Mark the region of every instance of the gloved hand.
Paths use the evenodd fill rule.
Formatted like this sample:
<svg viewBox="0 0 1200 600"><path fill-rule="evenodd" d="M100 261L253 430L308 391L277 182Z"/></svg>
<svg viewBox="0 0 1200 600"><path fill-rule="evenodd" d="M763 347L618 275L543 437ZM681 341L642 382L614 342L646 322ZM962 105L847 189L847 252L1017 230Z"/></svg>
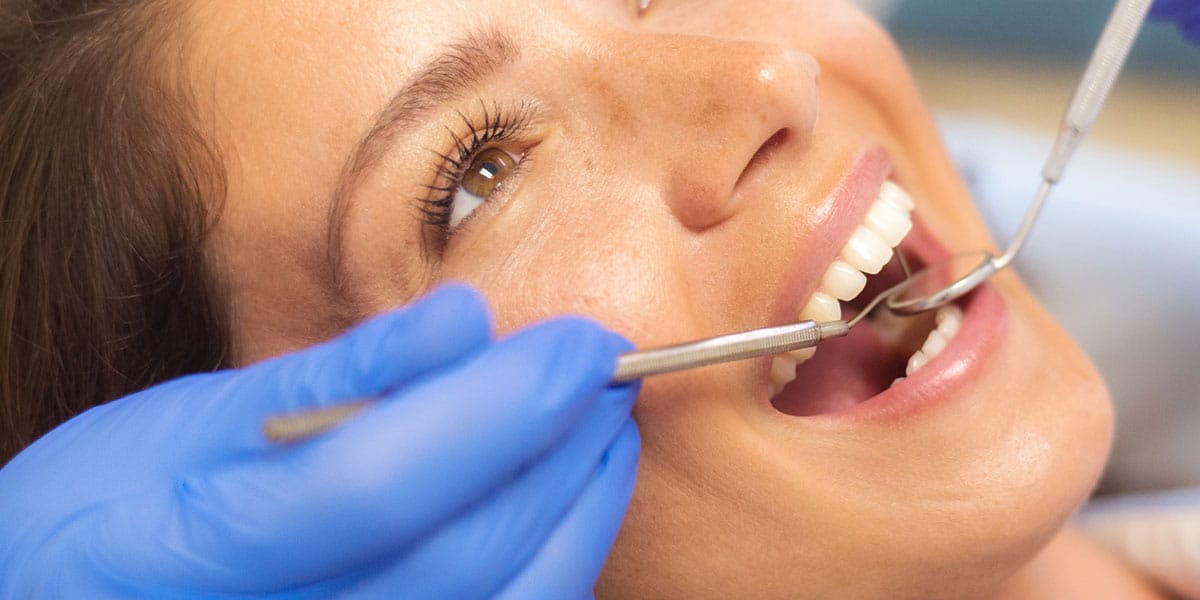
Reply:
<svg viewBox="0 0 1200 600"><path fill-rule="evenodd" d="M606 389L618 353L631 348L626 340L582 319L553 320L492 343L486 308L477 295L462 287L447 287L409 308L379 317L324 345L242 369L182 378L90 410L45 435L0 471L0 593L5 598L189 597L214 595L463 598L587 597L619 527L632 489L640 438L629 414L638 386ZM383 400L354 419L306 443L280 447L267 443L259 430L266 416L370 396Z"/></svg>
<svg viewBox="0 0 1200 600"><path fill-rule="evenodd" d="M1166 492L1131 494L1097 500L1088 505L1076 519L1082 531L1178 597L1200 600L1200 487Z"/></svg>
<svg viewBox="0 0 1200 600"><path fill-rule="evenodd" d="M1150 17L1175 21L1178 25L1181 35L1193 44L1200 45L1200 0L1155 0L1150 12Z"/></svg>

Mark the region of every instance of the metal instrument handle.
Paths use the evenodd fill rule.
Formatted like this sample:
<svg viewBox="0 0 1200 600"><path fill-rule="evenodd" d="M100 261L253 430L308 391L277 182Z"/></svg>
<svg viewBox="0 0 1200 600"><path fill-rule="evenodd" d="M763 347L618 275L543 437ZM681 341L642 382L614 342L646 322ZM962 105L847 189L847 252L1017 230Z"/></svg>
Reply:
<svg viewBox="0 0 1200 600"><path fill-rule="evenodd" d="M1002 269L1012 262L1028 238L1053 186L1060 180L1068 163L1096 121L1121 71L1149 10L1152 0L1118 0L1103 31L1081 80L1064 114L1056 139L1042 170L1042 181L1016 232L1003 253L992 262L996 270Z"/></svg>
<svg viewBox="0 0 1200 600"><path fill-rule="evenodd" d="M663 347L628 353L620 356L613 382L621 383L653 375L773 354L815 346L823 339L843 335L849 330L847 324L840 321L820 323L813 320L747 331Z"/></svg>
<svg viewBox="0 0 1200 600"><path fill-rule="evenodd" d="M625 353L619 356L611 385L618 385L648 376L790 351L817 345L823 339L846 335L850 329L846 322L838 321L821 323L806 321L796 323L741 332L663 347ZM365 409L373 403L375 399L358 399L325 408L269 417L263 425L263 433L268 440L278 443L298 442L328 430Z"/></svg>
<svg viewBox="0 0 1200 600"><path fill-rule="evenodd" d="M1064 115L1058 136L1053 150L1043 169L1043 178L1050 183L1056 183L1060 178L1070 157L1094 124L1122 68L1152 4L1152 0L1118 0L1102 33L1083 76Z"/></svg>

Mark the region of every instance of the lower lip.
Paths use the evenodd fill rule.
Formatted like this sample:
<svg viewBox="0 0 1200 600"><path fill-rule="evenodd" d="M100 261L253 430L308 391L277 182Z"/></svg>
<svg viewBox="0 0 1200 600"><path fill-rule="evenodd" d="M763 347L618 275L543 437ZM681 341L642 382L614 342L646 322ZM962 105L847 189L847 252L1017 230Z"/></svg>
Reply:
<svg viewBox="0 0 1200 600"><path fill-rule="evenodd" d="M809 422L824 420L842 423L894 422L943 406L961 397L960 391L970 382L980 376L981 372L998 348L1007 324L1007 309L999 291L986 283L958 302L964 313L962 324L956 335L942 351L914 374L880 393L852 407L840 411L805 417L793 417L777 413L790 419L802 418Z"/></svg>

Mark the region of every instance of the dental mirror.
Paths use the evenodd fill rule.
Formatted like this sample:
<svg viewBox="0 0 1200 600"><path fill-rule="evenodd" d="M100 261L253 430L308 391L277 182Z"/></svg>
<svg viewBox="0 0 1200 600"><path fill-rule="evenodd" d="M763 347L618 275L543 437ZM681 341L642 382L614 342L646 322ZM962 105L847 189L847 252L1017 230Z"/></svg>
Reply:
<svg viewBox="0 0 1200 600"><path fill-rule="evenodd" d="M1113 10L1072 99L1068 106L1049 156L1042 170L1042 181L1017 231L1005 252L997 259L985 251L959 255L930 266L911 276L911 283L887 298L886 305L892 312L903 315L912 315L937 308L962 296L986 281L991 275L1010 264L1026 241L1051 189L1060 179L1066 165L1094 123L1116 80L1145 19L1152 0L1119 0Z"/></svg>
<svg viewBox="0 0 1200 600"><path fill-rule="evenodd" d="M936 308L953 301L975 288L999 269L991 254L985 251L980 251L958 255L923 269L913 274L902 289L887 299L887 308L893 312L902 315L913 315Z"/></svg>

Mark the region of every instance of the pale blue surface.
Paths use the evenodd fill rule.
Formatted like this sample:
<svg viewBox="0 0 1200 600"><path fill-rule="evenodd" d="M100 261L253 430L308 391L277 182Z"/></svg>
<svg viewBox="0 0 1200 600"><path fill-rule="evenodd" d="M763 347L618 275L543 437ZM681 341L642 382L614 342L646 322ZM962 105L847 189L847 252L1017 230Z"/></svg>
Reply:
<svg viewBox="0 0 1200 600"><path fill-rule="evenodd" d="M1200 168L1088 141L1054 193L1016 266L1049 309L1094 358L1110 385L1117 411L1116 442L1106 481L1115 490L1151 489L1200 484ZM987 221L1003 245L1011 237L1039 181L1040 166L1052 141L1049 135L1037 134L1001 122L956 115L941 116L949 148L967 176Z"/></svg>

